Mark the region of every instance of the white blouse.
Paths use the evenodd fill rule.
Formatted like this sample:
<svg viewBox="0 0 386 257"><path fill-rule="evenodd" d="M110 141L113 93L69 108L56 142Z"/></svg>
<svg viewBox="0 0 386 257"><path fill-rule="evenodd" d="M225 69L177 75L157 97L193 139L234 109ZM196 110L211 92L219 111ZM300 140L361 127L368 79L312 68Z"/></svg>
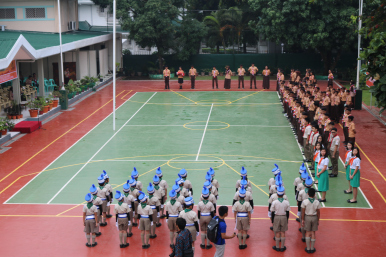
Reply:
<svg viewBox="0 0 386 257"><path fill-rule="evenodd" d="M317 165L318 171L319 169L322 170L324 166L328 166L329 162L329 159L328 158L324 158L320 161L320 165L318 160L318 167Z"/></svg>
<svg viewBox="0 0 386 257"><path fill-rule="evenodd" d="M354 158L353 162L350 166L350 169L356 169L357 166L360 171L360 168L361 170L360 165L361 160L359 158L355 157Z"/></svg>

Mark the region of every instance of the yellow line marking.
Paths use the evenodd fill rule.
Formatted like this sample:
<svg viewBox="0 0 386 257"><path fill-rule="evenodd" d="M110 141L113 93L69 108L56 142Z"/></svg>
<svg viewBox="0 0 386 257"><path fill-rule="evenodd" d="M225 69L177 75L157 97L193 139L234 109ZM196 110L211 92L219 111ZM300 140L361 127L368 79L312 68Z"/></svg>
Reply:
<svg viewBox="0 0 386 257"><path fill-rule="evenodd" d="M183 96L183 95L176 92L172 90L169 90L176 94L196 104L198 103L194 101L187 97Z"/></svg>
<svg viewBox="0 0 386 257"><path fill-rule="evenodd" d="M22 167L31 160L45 150L50 146L67 134L75 128L93 115L101 109L112 101L114 100L112 99L96 110L91 114L81 121L74 126L70 129L57 138L47 145L42 149L36 153L34 155L24 162L11 172L0 180L0 182L1 182ZM124 90L115 97L117 97L122 94L125 90Z"/></svg>
<svg viewBox="0 0 386 257"><path fill-rule="evenodd" d="M370 182L373 186L375 189L379 194L386 204L386 199L385 198L373 182L373 181L362 177L360 178Z"/></svg>
<svg viewBox="0 0 386 257"><path fill-rule="evenodd" d="M231 103L233 103L240 100L248 97L259 93L265 90L265 89L258 91L248 95L235 100L230 102Z"/></svg>
<svg viewBox="0 0 386 257"><path fill-rule="evenodd" d="M69 211L81 205L85 204L85 202L83 202L79 204L64 211L56 215L56 216L60 216L60 215Z"/></svg>
<svg viewBox="0 0 386 257"><path fill-rule="evenodd" d="M128 93L121 97L122 100L128 100L130 99L125 99L123 98L132 92L132 91L131 89Z"/></svg>

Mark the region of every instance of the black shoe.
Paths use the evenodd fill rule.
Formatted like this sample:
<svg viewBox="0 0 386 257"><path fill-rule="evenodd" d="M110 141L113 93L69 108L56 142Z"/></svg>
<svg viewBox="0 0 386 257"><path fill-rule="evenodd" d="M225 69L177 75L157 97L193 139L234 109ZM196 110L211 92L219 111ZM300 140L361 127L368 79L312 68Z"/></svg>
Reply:
<svg viewBox="0 0 386 257"><path fill-rule="evenodd" d="M243 249L246 249L247 247L246 243L243 247Z"/></svg>
<svg viewBox="0 0 386 257"><path fill-rule="evenodd" d="M326 202L326 199L322 200L323 199L318 199L319 202Z"/></svg>
<svg viewBox="0 0 386 257"><path fill-rule="evenodd" d="M240 89L240 87L237 88Z"/></svg>
<svg viewBox="0 0 386 257"><path fill-rule="evenodd" d="M201 244L200 243L200 248L203 249L205 249L205 245Z"/></svg>
<svg viewBox="0 0 386 257"><path fill-rule="evenodd" d="M312 176L315 176L315 173L311 173Z"/></svg>
<svg viewBox="0 0 386 257"><path fill-rule="evenodd" d="M156 224L156 227L161 227L162 225L163 224L160 223Z"/></svg>
<svg viewBox="0 0 386 257"><path fill-rule="evenodd" d="M280 251L283 252L286 250L286 246L282 247L284 248L280 248Z"/></svg>
<svg viewBox="0 0 386 257"><path fill-rule="evenodd" d="M113 216L111 214L107 214L106 217L107 218L111 218Z"/></svg>
<svg viewBox="0 0 386 257"><path fill-rule="evenodd" d="M120 248L124 248L124 245L122 244L120 244Z"/></svg>
<svg viewBox="0 0 386 257"><path fill-rule="evenodd" d="M252 89L252 87L249 88Z"/></svg>
<svg viewBox="0 0 386 257"><path fill-rule="evenodd" d="M300 239L303 241L301 242L306 242L305 238Z"/></svg>
<svg viewBox="0 0 386 257"><path fill-rule="evenodd" d="M300 222L300 219L298 218L295 219L297 220L295 221Z"/></svg>
<svg viewBox="0 0 386 257"><path fill-rule="evenodd" d="M206 249L210 249L214 246L210 244L208 245L206 245Z"/></svg>
<svg viewBox="0 0 386 257"><path fill-rule="evenodd" d="M97 232L96 234L95 232L96 237L99 237L102 233L101 232Z"/></svg>
<svg viewBox="0 0 386 257"><path fill-rule="evenodd" d="M166 218L166 215L162 215L161 214L160 219L162 219Z"/></svg>
<svg viewBox="0 0 386 257"><path fill-rule="evenodd" d="M247 234L247 239L251 238L249 237L251 236Z"/></svg>
<svg viewBox="0 0 386 257"><path fill-rule="evenodd" d="M302 233L301 228L298 229L300 233L301 231Z"/></svg>
<svg viewBox="0 0 386 257"><path fill-rule="evenodd" d="M150 244L148 244L147 246L146 244L146 249L150 248Z"/></svg>
<svg viewBox="0 0 386 257"><path fill-rule="evenodd" d="M338 175L333 174L329 174L329 177L337 177Z"/></svg>
<svg viewBox="0 0 386 257"><path fill-rule="evenodd" d="M97 244L97 242L95 242L95 243L91 245L91 247L95 247Z"/></svg>
<svg viewBox="0 0 386 257"><path fill-rule="evenodd" d="M123 245L124 247L125 248L129 246L129 243L127 243Z"/></svg>
<svg viewBox="0 0 386 257"><path fill-rule="evenodd" d="M327 170L332 170L332 166L331 166L327 168L329 169Z"/></svg>
<svg viewBox="0 0 386 257"><path fill-rule="evenodd" d="M173 249L174 249L174 244L170 244L170 248Z"/></svg>
<svg viewBox="0 0 386 257"><path fill-rule="evenodd" d="M350 191L344 190L344 193L347 194L352 194L354 192Z"/></svg>
<svg viewBox="0 0 386 257"><path fill-rule="evenodd" d="M138 223L132 223L133 225L133 227L137 227L138 225Z"/></svg>
<svg viewBox="0 0 386 257"><path fill-rule="evenodd" d="M92 245L87 243L86 244L87 247L92 247Z"/></svg>
<svg viewBox="0 0 386 257"><path fill-rule="evenodd" d="M239 245L239 249L243 249L243 246L241 245Z"/></svg>
<svg viewBox="0 0 386 257"><path fill-rule="evenodd" d="M142 249L146 249L146 245L142 245Z"/></svg>
<svg viewBox="0 0 386 257"><path fill-rule="evenodd" d="M276 251L280 251L280 248L278 248L275 246L273 246L272 249Z"/></svg>
<svg viewBox="0 0 386 257"><path fill-rule="evenodd" d="M349 203L357 203L357 201L352 201L349 199L346 201Z"/></svg>
<svg viewBox="0 0 386 257"><path fill-rule="evenodd" d="M314 167L309 167L309 170L314 170ZM314 173L313 172L313 174L314 174Z"/></svg>
<svg viewBox="0 0 386 257"><path fill-rule="evenodd" d="M275 237L273 237L273 240L276 241Z"/></svg>
<svg viewBox="0 0 386 257"><path fill-rule="evenodd" d="M311 250L307 250L307 246L305 249L305 250L307 253L311 253Z"/></svg>
<svg viewBox="0 0 386 257"><path fill-rule="evenodd" d="M107 222L103 222L105 223L100 223L100 226L105 227L103 226L107 226Z"/></svg>
<svg viewBox="0 0 386 257"><path fill-rule="evenodd" d="M274 231L273 230L273 227L271 225L270 230Z"/></svg>

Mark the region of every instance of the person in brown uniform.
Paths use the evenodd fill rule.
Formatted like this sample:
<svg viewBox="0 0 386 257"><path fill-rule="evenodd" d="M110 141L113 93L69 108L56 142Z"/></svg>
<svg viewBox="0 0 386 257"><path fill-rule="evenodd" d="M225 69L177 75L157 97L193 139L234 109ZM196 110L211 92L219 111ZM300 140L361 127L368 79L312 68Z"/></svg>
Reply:
<svg viewBox="0 0 386 257"><path fill-rule="evenodd" d="M356 133L355 124L353 121L354 120L354 116L350 115L347 119L348 119L348 140L350 143L351 141L354 147L355 145L355 137Z"/></svg>
<svg viewBox="0 0 386 257"><path fill-rule="evenodd" d="M191 69L189 70L189 74L191 82L191 89L195 89L195 81L197 74L197 70L193 67L195 66L191 65Z"/></svg>
<svg viewBox="0 0 386 257"><path fill-rule="evenodd" d="M135 181L136 179L136 184L135 188L140 191L142 191L142 185L141 181L138 180L139 176L139 174L136 168L137 167L134 167L132 172L131 173L131 179L132 177Z"/></svg>
<svg viewBox="0 0 386 257"><path fill-rule="evenodd" d="M210 171L208 171L212 178L211 180L211 184L217 189L217 193L216 197L217 199L219 198L218 194L219 188L219 184L218 180L217 180L214 178L215 174L215 170L214 172L213 168L210 167L209 170Z"/></svg>
<svg viewBox="0 0 386 257"><path fill-rule="evenodd" d="M216 89L218 89L218 78L219 72L216 68L215 66L214 66L211 73L212 77L212 89L214 89L214 83L216 83Z"/></svg>
<svg viewBox="0 0 386 257"><path fill-rule="evenodd" d="M177 232L176 221L178 217L180 212L183 211L183 207L182 207L181 203L176 200L177 196L177 193L173 190L171 190L169 194L170 200L170 201L166 203L165 207L166 215L166 222L168 226L169 230L170 242L171 242L170 246L173 250L174 246L175 238L177 236Z"/></svg>
<svg viewBox="0 0 386 257"><path fill-rule="evenodd" d="M231 71L229 66L226 66L225 69L225 76L224 85L224 89L230 89L231 87L231 79L232 71Z"/></svg>
<svg viewBox="0 0 386 257"><path fill-rule="evenodd" d="M110 184L109 183L109 177L106 171L104 169L102 175L103 173L105 180L105 188L107 189L107 193L106 196L108 201L107 204L107 212L106 216L107 218L111 218L112 216L110 213L110 204L112 203L113 199L113 190Z"/></svg>
<svg viewBox="0 0 386 257"><path fill-rule="evenodd" d="M238 88L240 88L240 82L242 85L243 90L244 88L244 82L245 68L244 70L243 65L240 65L240 69L239 67L237 71L238 75Z"/></svg>
<svg viewBox="0 0 386 257"><path fill-rule="evenodd" d="M215 191L215 187L212 186L211 182L207 180L207 181L204 182L204 187L206 187L209 191L209 195L208 200L213 203L215 211L216 214L216 211L217 199L214 193L213 192L213 188L215 192L216 190ZM202 195L200 197L200 201L203 201L204 199Z"/></svg>
<svg viewBox="0 0 386 257"><path fill-rule="evenodd" d="M183 187L183 188L187 189L190 193L190 196L193 195L193 190L191 182L187 179L187 174L188 176L186 169L181 169L178 175L184 180Z"/></svg>
<svg viewBox="0 0 386 257"><path fill-rule="evenodd" d="M142 192L140 192L140 194L138 198L141 204L138 207L138 214L139 224L139 228L141 232L142 249L148 249L150 246L149 242L151 226L153 226L153 211L151 207L147 204L148 200L148 197Z"/></svg>
<svg viewBox="0 0 386 257"><path fill-rule="evenodd" d="M181 218L185 219L186 223L186 227L190 232L192 236L192 245L193 253L195 249L194 244L196 240L196 239L199 235L199 226L198 224L199 220L197 214L193 211L194 201L192 197L188 197L184 199L185 205L185 210L181 211L179 214L179 218Z"/></svg>
<svg viewBox="0 0 386 257"><path fill-rule="evenodd" d="M159 212L157 216L156 223L156 227L160 227L162 225L160 222L161 215L160 214L162 208L164 208L164 204L165 196L166 196L164 188L159 185L160 183L160 179L156 174L153 178L153 182L155 193L154 191L154 196L158 198L160 203Z"/></svg>
<svg viewBox="0 0 386 257"><path fill-rule="evenodd" d="M116 191L115 198L116 198L118 202L119 203L115 205L114 212L116 216L116 226L119 232L120 246L120 248L124 248L130 245L127 242L127 230L130 223L130 216L131 208L128 204L124 202L124 196L120 191Z"/></svg>
<svg viewBox="0 0 386 257"><path fill-rule="evenodd" d="M95 242L96 235L95 234L98 230L97 231L98 223L98 209L93 204L93 198L92 196L89 192L85 197L87 204L84 205L83 210L83 217L84 231L86 234L87 243L86 244L87 247L93 247L97 245L97 242ZM90 243L90 236L92 239L92 243Z"/></svg>
<svg viewBox="0 0 386 257"><path fill-rule="evenodd" d="M185 182L183 178L182 178L180 174L178 174L179 178L178 178L174 181L179 185L181 189L180 194L185 197L191 196L190 195L190 194L189 190L184 187L184 182Z"/></svg>
<svg viewBox="0 0 386 257"><path fill-rule="evenodd" d="M129 193L134 199L133 221L133 225L134 227L138 226L137 219L138 216L134 214L138 214L138 204L139 206L138 198L140 194L140 192L137 188L136 190L136 185L137 181L133 178L128 181L128 182L130 186L130 191Z"/></svg>
<svg viewBox="0 0 386 257"><path fill-rule="evenodd" d="M308 191L309 198L304 200L301 205L302 209L302 217L306 217L302 221L303 226L306 231L306 244L307 246L305 250L308 253L314 253L316 250L314 246L316 239L315 234L318 229L319 222L320 218L320 210L321 206L318 200L314 199L315 195L315 189L311 187Z"/></svg>
<svg viewBox="0 0 386 257"><path fill-rule="evenodd" d="M124 203L125 203L131 207L130 209L130 213L128 226L129 232L127 233L127 237L131 237L133 235L132 231L133 223L133 219L135 215L135 207L134 203L138 200L131 194L130 193L130 188L129 180L123 185Z"/></svg>
<svg viewBox="0 0 386 257"><path fill-rule="evenodd" d="M107 206L107 194L108 194L107 190L104 186L105 184L105 180L103 175L100 175L98 178L98 182L99 186L97 187L98 193L97 191L97 195L102 201L102 221L100 224L100 226L106 226L107 224L106 220Z"/></svg>
<svg viewBox="0 0 386 257"><path fill-rule="evenodd" d="M170 89L169 83L170 77L170 73L171 73L169 69L168 70L168 66L165 66L165 70L164 68L163 73L165 84L165 89Z"/></svg>
<svg viewBox="0 0 386 257"><path fill-rule="evenodd" d="M252 89L252 80L254 83L254 88L257 89L256 84L256 75L258 71L258 70L257 66L256 68L253 62L252 64L249 68L248 71L250 74L250 89Z"/></svg>
<svg viewBox="0 0 386 257"><path fill-rule="evenodd" d="M262 73L263 77L263 89L269 89L270 85L270 77L269 77L271 73L271 72L268 68L268 66L265 66L265 68Z"/></svg>
<svg viewBox="0 0 386 257"><path fill-rule="evenodd" d="M249 181L247 176L247 172L246 168L242 166L241 170L240 171L241 179L237 180L236 184L235 188L236 186L236 191L237 193L238 189L241 185L241 180L246 179L248 183L247 182L248 187L252 187L252 185L250 181Z"/></svg>
<svg viewBox="0 0 386 257"><path fill-rule="evenodd" d="M328 176L333 177L337 177L338 175L338 168L339 154L340 138L337 132L337 130L335 127L331 129L331 135L330 137L332 138L329 148L330 146L330 157L332 165L332 173Z"/></svg>
<svg viewBox="0 0 386 257"><path fill-rule="evenodd" d="M183 79L185 75L184 70L183 72L182 67L179 67L179 70L177 71L178 83L180 86L179 90L180 89L182 89L183 81Z"/></svg>
<svg viewBox="0 0 386 257"><path fill-rule="evenodd" d="M247 247L246 243L247 235L248 230L250 229L251 215L252 208L249 202L245 201L246 191L245 189L241 189L237 192L239 193L240 200L235 203L232 208L232 210L234 213L234 217L236 221L236 228L238 229L239 249L246 249Z"/></svg>
<svg viewBox="0 0 386 257"><path fill-rule="evenodd" d="M285 241L285 233L288 229L288 221L290 209L290 205L289 201L283 198L285 189L281 184L277 189L277 193L278 199L273 201L270 209L273 216L273 231L275 232L275 236L276 246L272 246L274 250L283 252L286 250ZM281 247L279 246L281 241Z"/></svg>
<svg viewBox="0 0 386 257"><path fill-rule="evenodd" d="M214 216L214 211L215 209L213 203L208 200L210 191L205 187L203 187L202 194L203 200L199 202L197 206L198 216L201 232L201 243L200 245L201 249L209 249L213 247L210 243L209 239L206 240L207 245L206 243L205 245L205 241L207 233L207 227L209 223Z"/></svg>
<svg viewBox="0 0 386 257"><path fill-rule="evenodd" d="M94 184L90 187L90 193L91 193L93 197L93 201L92 202L93 204L98 210L97 220L100 222L101 222L102 210L102 206L103 202L102 201L97 195L98 191ZM97 232L95 232L95 234L97 237L101 235L102 234L99 230L99 222L98 224L97 228Z"/></svg>
<svg viewBox="0 0 386 257"><path fill-rule="evenodd" d="M147 187L147 191L149 195L148 204L151 208L153 212L152 217L153 223L157 221L157 219L160 215L159 216L160 206L160 202L158 197L154 196L155 190L154 185L153 187L152 183L149 183L149 186ZM156 228L156 224L152 225L151 224L150 238L153 239L157 237L156 233L155 235Z"/></svg>
<svg viewBox="0 0 386 257"><path fill-rule="evenodd" d="M159 184L160 187L163 188L164 192L164 197L163 202L161 202L161 216L160 218L162 219L166 217L164 214L164 205L163 203L166 202L168 190L168 185L166 181L162 179L163 175L160 167L158 167L156 171L156 175L158 176L160 181Z"/></svg>

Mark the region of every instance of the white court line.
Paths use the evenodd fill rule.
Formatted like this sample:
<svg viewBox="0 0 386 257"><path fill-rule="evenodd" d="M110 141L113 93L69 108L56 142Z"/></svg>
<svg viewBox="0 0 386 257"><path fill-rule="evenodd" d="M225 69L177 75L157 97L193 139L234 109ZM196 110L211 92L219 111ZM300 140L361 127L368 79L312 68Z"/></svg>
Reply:
<svg viewBox="0 0 386 257"><path fill-rule="evenodd" d="M170 163L183 162L192 162L195 160L176 160L172 161L168 160L115 160L111 159L113 160L93 160L90 162L104 162L108 161L108 162L112 161L123 162L158 162L158 161L162 162L166 162L170 161ZM253 162L283 162L298 163L302 163L302 161L294 161L276 160L224 160L224 162L244 162L248 161ZM222 160L201 160L198 162L222 162Z"/></svg>
<svg viewBox="0 0 386 257"><path fill-rule="evenodd" d="M168 126L175 126L179 127L183 126L190 127L194 126L195 127L205 126L210 127L225 127L229 126L225 124L221 125L203 125L205 124L200 125L184 125L186 124L180 125L148 125L144 124L142 125L125 125L128 126L147 126L151 127ZM276 128L274 127L283 128L288 128L288 125L282 126L277 126L259 125L228 125L231 127L237 126L242 127L269 127Z"/></svg>
<svg viewBox="0 0 386 257"><path fill-rule="evenodd" d="M113 134L107 142L103 145L102 146L79 170L78 172L74 174L66 184L46 203L49 204L50 204L51 201L56 198L57 195L74 179L77 174L79 174L94 157L111 141L122 129L142 108L146 105L146 103L150 101L157 92L155 92L137 111L132 115L130 119L125 122L118 131Z"/></svg>
<svg viewBox="0 0 386 257"><path fill-rule="evenodd" d="M205 135L208 125L208 124L210 117L213 107L213 103L212 103L210 111L208 117L205 128L203 134L200 145L198 151L196 158L196 162L198 159L199 155L202 145Z"/></svg>
<svg viewBox="0 0 386 257"><path fill-rule="evenodd" d="M89 131L73 144L66 150L61 154L44 169L43 170L43 171L47 169L50 166L57 160L74 146L81 140L97 127L109 117L111 116L113 112L111 112L111 113L96 125ZM25 187L40 175L43 172L41 172L36 175L27 183L15 193L8 199L3 203L5 204L10 200L17 194ZM131 97L119 106L116 110L117 110L122 107L125 103L133 97L137 93L134 93Z"/></svg>

